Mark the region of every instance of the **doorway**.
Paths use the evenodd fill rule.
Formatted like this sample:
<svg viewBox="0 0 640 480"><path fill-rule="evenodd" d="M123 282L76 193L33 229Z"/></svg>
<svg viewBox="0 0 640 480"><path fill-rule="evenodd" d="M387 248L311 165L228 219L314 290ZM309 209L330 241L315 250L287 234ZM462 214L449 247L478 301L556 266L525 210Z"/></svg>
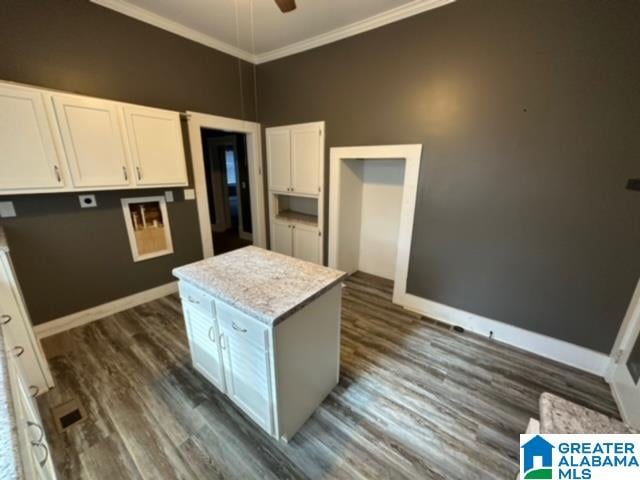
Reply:
<svg viewBox="0 0 640 480"><path fill-rule="evenodd" d="M246 134L229 132L212 129L201 129L206 184L211 230L215 247L215 254L221 254L253 244L248 165L246 151Z"/></svg>
<svg viewBox="0 0 640 480"><path fill-rule="evenodd" d="M246 182L246 194L240 193L237 203L244 202L243 207L238 209L238 224L243 225L244 233L250 233L252 244L266 249L266 215L264 197L264 180L262 170L261 135L261 127L258 123L194 112L187 112L189 139L195 192L203 253L203 258L214 256L214 235L213 226L218 221L214 216L213 223L210 211L209 189L205 164L205 147L203 139L207 131L217 131L226 135L233 134L242 134L245 140L239 144L245 147L247 177ZM224 249L215 244L215 254L219 254ZM240 222L240 213L249 211L249 215L244 215ZM245 223L250 219L250 231Z"/></svg>
<svg viewBox="0 0 640 480"><path fill-rule="evenodd" d="M340 147L331 149L329 214L329 266L351 273L359 270L393 280L394 284L393 302L402 305L406 294L406 286L415 210L422 144L360 147Z"/></svg>

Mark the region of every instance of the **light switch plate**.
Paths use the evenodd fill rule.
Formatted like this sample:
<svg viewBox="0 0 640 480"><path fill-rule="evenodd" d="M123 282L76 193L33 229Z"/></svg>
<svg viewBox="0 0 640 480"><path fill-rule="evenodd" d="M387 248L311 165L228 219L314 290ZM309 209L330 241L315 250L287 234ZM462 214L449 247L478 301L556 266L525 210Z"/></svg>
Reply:
<svg viewBox="0 0 640 480"><path fill-rule="evenodd" d="M191 200L195 199L195 193L194 189L184 189L184 199L187 200Z"/></svg>
<svg viewBox="0 0 640 480"><path fill-rule="evenodd" d="M94 194L87 194L85 195L79 195L79 200L81 208L92 208L97 207L97 203L96 198Z"/></svg>
<svg viewBox="0 0 640 480"><path fill-rule="evenodd" d="M165 191L165 198L168 203L174 202L174 196L173 191L169 190Z"/></svg>
<svg viewBox="0 0 640 480"><path fill-rule="evenodd" d="M9 218L16 217L16 213L15 208L13 202L9 201L3 201L5 202L0 202L0 217L3 218Z"/></svg>

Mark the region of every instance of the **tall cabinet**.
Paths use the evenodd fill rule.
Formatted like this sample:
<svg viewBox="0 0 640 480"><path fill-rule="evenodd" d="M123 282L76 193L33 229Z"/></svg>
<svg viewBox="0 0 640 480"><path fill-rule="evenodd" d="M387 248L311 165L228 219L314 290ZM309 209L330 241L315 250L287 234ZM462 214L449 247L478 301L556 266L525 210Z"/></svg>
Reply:
<svg viewBox="0 0 640 480"><path fill-rule="evenodd" d="M309 123L266 128L267 165L268 171L271 247L274 251L319 264L323 264L324 210L324 172L325 126L324 122Z"/></svg>

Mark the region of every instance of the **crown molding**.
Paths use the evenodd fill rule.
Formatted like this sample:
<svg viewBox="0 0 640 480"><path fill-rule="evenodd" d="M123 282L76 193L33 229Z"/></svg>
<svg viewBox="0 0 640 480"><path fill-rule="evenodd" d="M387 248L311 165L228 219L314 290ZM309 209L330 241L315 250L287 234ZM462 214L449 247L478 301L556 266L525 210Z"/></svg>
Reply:
<svg viewBox="0 0 640 480"><path fill-rule="evenodd" d="M255 63L259 64L268 62L328 44L380 27L454 2L457 0L415 0L408 3L362 20L330 31L323 34L264 53L255 55Z"/></svg>
<svg viewBox="0 0 640 480"><path fill-rule="evenodd" d="M248 62L255 63L255 55L249 52L234 46L179 23L122 0L90 0L91 2L162 29L209 47L239 58Z"/></svg>
<svg viewBox="0 0 640 480"><path fill-rule="evenodd" d="M265 63L341 40L415 15L455 2L457 0L415 0L373 16L287 46L256 55L169 19L132 4L124 0L89 0L96 4L152 25L175 34L255 64Z"/></svg>

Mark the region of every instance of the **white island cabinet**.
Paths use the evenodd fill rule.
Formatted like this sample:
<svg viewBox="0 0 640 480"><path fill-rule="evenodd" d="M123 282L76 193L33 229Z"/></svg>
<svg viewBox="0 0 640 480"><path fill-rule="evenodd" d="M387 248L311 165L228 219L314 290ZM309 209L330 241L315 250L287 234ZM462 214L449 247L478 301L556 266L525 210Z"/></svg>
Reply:
<svg viewBox="0 0 640 480"><path fill-rule="evenodd" d="M239 250L174 269L174 275L180 279L179 286L194 368L228 397L265 431L276 438L289 441L339 381L341 292L345 273L255 247L247 247Z"/></svg>

